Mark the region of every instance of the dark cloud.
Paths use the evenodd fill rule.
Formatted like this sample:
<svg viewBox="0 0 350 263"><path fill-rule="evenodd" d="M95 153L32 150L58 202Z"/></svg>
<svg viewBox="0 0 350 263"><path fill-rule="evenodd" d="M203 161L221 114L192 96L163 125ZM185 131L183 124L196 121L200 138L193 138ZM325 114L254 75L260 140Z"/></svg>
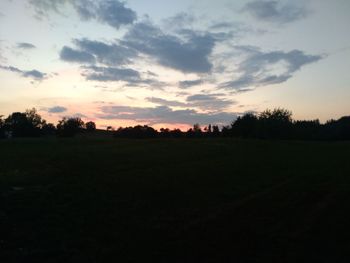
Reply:
<svg viewBox="0 0 350 263"><path fill-rule="evenodd" d="M161 29L148 22L141 22L134 25L129 31L124 38L124 43L128 46L133 48L139 52L150 56L155 59L160 64L166 67L172 68L183 72L204 73L210 72L213 66L209 58L215 45L216 39L209 33L201 33L193 31L189 35L189 31L181 38L177 36L164 33Z"/></svg>
<svg viewBox="0 0 350 263"><path fill-rule="evenodd" d="M187 98L187 101L205 101L215 98L214 96L210 95L198 94L194 94L196 95L192 95Z"/></svg>
<svg viewBox="0 0 350 263"><path fill-rule="evenodd" d="M319 61L323 57L318 55L307 55L303 52L299 50L295 50L288 52L279 51L267 52L266 53L262 52L257 49L251 49L246 51L248 52L248 57L238 65L237 71L242 74L238 79L224 83L221 87L239 89L251 86L263 86L273 84L283 83L292 77L295 72L299 70L302 66Z"/></svg>
<svg viewBox="0 0 350 263"><path fill-rule="evenodd" d="M194 80L180 81L179 83L179 87L182 88L187 88L199 85L203 83L204 82L200 79L196 79L198 80Z"/></svg>
<svg viewBox="0 0 350 263"><path fill-rule="evenodd" d="M53 11L59 13L60 13L62 8L66 5L70 5L74 7L79 16L83 20L89 20L94 19L98 21L109 25L117 29L124 25L132 24L137 18L136 13L131 9L126 7L124 2L117 0L94 0L96 1L88 0L27 0L35 8L37 17L40 18L43 16L47 16L49 12Z"/></svg>
<svg viewBox="0 0 350 263"><path fill-rule="evenodd" d="M195 17L191 14L185 12L181 12L173 16L163 20L164 28L168 30L171 29L175 29L175 30L187 28L192 26L193 22L195 22Z"/></svg>
<svg viewBox="0 0 350 263"><path fill-rule="evenodd" d="M101 67L91 66L86 68L88 70L83 73L83 74L88 80L105 81L118 81L133 82L137 82L141 80L141 76L140 76L139 72L132 69L119 68L111 67Z"/></svg>
<svg viewBox="0 0 350 263"><path fill-rule="evenodd" d="M220 23L216 23L210 26L210 29L217 30L227 29L231 29L236 26L237 26L237 25L231 22L218 22Z"/></svg>
<svg viewBox="0 0 350 263"><path fill-rule="evenodd" d="M172 100L168 100L156 97L149 97L145 99L147 100L146 101L152 102L152 103L165 106L174 107L185 107L189 104L178 101Z"/></svg>
<svg viewBox="0 0 350 263"><path fill-rule="evenodd" d="M203 94L196 94L187 97L187 102L191 105L195 107L197 107L203 110L219 111L227 108L231 105L237 103L235 102L230 100L224 99L219 98L217 95L213 94L207 94L209 95Z"/></svg>
<svg viewBox="0 0 350 263"><path fill-rule="evenodd" d="M115 0L105 0L100 2L96 12L97 19L102 22L106 23L113 27L118 29L120 26L125 25L131 24L137 19L137 15L136 14L132 9L128 8L125 7L125 3Z"/></svg>
<svg viewBox="0 0 350 263"><path fill-rule="evenodd" d="M17 44L17 48L24 49L35 49L36 47L36 46L30 43L22 42Z"/></svg>
<svg viewBox="0 0 350 263"><path fill-rule="evenodd" d="M89 0L85 1L80 0L73 2L74 7L76 10L78 14L83 21L87 21L92 19L96 19L97 17L96 10L96 3L95 3L92 1Z"/></svg>
<svg viewBox="0 0 350 263"><path fill-rule="evenodd" d="M64 46L61 51L60 54L60 59L61 59L68 62L87 63L94 63L95 61L95 57L89 53L84 51L76 50L66 46Z"/></svg>
<svg viewBox="0 0 350 263"><path fill-rule="evenodd" d="M98 41L94 41L86 39L77 39L74 41L81 50L83 52L89 53L91 56L95 56L96 60L100 63L107 65L122 65L126 64L131 63L131 59L137 56L136 51L124 46L114 43L109 44Z"/></svg>
<svg viewBox="0 0 350 263"><path fill-rule="evenodd" d="M255 18L259 20L270 22L283 23L288 23L302 18L306 16L308 11L303 7L299 7L293 4L284 4L278 1L253 1L246 4L243 10L251 14Z"/></svg>
<svg viewBox="0 0 350 263"><path fill-rule="evenodd" d="M41 80L45 78L46 74L37 70L31 70L29 71L24 71L23 74L24 77L29 77L33 78L37 80Z"/></svg>
<svg viewBox="0 0 350 263"><path fill-rule="evenodd" d="M49 108L46 110L50 113L62 113L67 111L67 108L60 106L56 106Z"/></svg>
<svg viewBox="0 0 350 263"><path fill-rule="evenodd" d="M15 67L11 66L6 66L0 65L0 69L13 72L22 74L23 72L23 71Z"/></svg>
<svg viewBox="0 0 350 263"><path fill-rule="evenodd" d="M85 39L77 39L73 41L77 45L77 50L66 46L63 47L60 53L60 58L65 61L80 63L85 70L82 75L86 77L87 80L101 81L102 82L119 81L126 82L126 86L136 86L140 85L158 89L167 84L154 79L157 75L149 71L145 72L143 75L139 72L133 69L124 66L132 63L132 59L138 56L137 52L133 49L124 46L117 43L107 43ZM101 66L94 65L98 62Z"/></svg>
<svg viewBox="0 0 350 263"><path fill-rule="evenodd" d="M49 11L52 11L59 12L59 11L63 5L69 2L73 2L69 0L28 0L28 3L32 5L35 9L38 18L48 14Z"/></svg>
<svg viewBox="0 0 350 263"><path fill-rule="evenodd" d="M78 48L75 49L65 46L62 49L60 53L60 58L65 61L70 62L75 62L86 65L87 64L94 64L97 62L104 65L111 66L119 66L131 63L131 59L135 58L137 56L137 52L134 50L120 45L116 43L106 43L98 41L93 41L85 38L83 39L75 39L74 42Z"/></svg>
<svg viewBox="0 0 350 263"><path fill-rule="evenodd" d="M44 79L47 75L47 74L34 69L34 70L27 71L21 70L15 67L11 66L4 66L0 65L0 69L17 73L21 75L22 77L31 78L35 80L40 81Z"/></svg>
<svg viewBox="0 0 350 263"><path fill-rule="evenodd" d="M153 89L161 89L166 84L155 79L149 78L143 78L141 74L137 71L129 68L105 67L89 66L85 67L85 71L82 75L86 77L87 80L99 81L104 82L116 82L118 81L125 82L127 86L142 86L147 87Z"/></svg>
<svg viewBox="0 0 350 263"><path fill-rule="evenodd" d="M133 120L139 122L145 122L151 125L160 123L177 124L182 123L191 125L195 123L198 123L202 125L206 125L210 123L215 124L223 125L231 122L238 116L234 113L224 112L200 113L195 110L188 109L182 110L174 110L169 107L165 106L152 107L144 108L139 107L117 106L105 106L101 108L101 113L97 117L102 119L129 120Z"/></svg>
<svg viewBox="0 0 350 263"><path fill-rule="evenodd" d="M214 94L215 95L209 95L197 94L195 95L188 96L186 102L182 102L173 100L169 100L161 98L155 97L150 97L146 98L146 100L155 104L171 107L181 107L194 108L198 108L205 111L217 111L222 110L227 108L231 105L236 103L226 99L221 99Z"/></svg>
<svg viewBox="0 0 350 263"><path fill-rule="evenodd" d="M117 29L124 25L128 25L133 23L137 18L137 14L131 9L126 7L124 2L116 0L102 0L98 1L84 0L77 0L73 2L73 5L82 20L88 20L95 19L100 22L107 24Z"/></svg>
<svg viewBox="0 0 350 263"><path fill-rule="evenodd" d="M70 115L70 117L75 118L87 118L87 116L81 113L76 113L72 115Z"/></svg>

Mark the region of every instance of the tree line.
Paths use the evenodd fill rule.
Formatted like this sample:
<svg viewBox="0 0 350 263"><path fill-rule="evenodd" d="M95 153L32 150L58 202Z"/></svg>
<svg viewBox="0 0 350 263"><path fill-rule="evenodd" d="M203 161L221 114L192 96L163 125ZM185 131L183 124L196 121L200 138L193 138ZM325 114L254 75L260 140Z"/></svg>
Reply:
<svg viewBox="0 0 350 263"><path fill-rule="evenodd" d="M56 135L62 137L71 137L79 133L86 132L91 132L96 130L96 124L92 121L84 123L79 117L65 118L59 120L57 125L52 124L54 123L49 123L40 116L37 112L35 108L24 111L26 112L15 112L11 114L6 118L0 117L0 138L23 137L34 137L49 136Z"/></svg>
<svg viewBox="0 0 350 263"><path fill-rule="evenodd" d="M147 125L138 125L131 127L120 127L115 131L111 126L107 127L107 131L111 132L115 138L192 138L231 137L244 138L298 140L350 140L350 116L344 117L337 120L330 120L323 124L318 120L293 120L291 112L285 109L277 108L273 110L266 110L260 113L247 113L239 117L229 125L221 127L217 125L209 125L203 128L196 124L185 132L178 129L161 128L159 131ZM47 122L39 115L35 109L31 109L24 112L15 112L11 114L6 118L0 117L0 138L19 137L33 137L48 136L71 137L77 134L88 133L92 133L96 131L96 124L91 121L85 123L82 119L77 117L69 118L64 118L58 121L57 125Z"/></svg>

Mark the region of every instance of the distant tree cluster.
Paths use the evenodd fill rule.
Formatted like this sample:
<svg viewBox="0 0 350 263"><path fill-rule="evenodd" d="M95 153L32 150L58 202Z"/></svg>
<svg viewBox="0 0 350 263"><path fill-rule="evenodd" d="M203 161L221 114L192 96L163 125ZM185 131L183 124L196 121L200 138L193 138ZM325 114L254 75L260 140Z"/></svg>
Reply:
<svg viewBox="0 0 350 263"><path fill-rule="evenodd" d="M333 120L327 121L325 124L321 124L318 119L314 120L293 121L291 112L287 110L278 108L273 110L267 110L259 114L248 113L240 117L229 126L222 128L222 136L229 136L247 138L272 139L283 139L306 140L350 140L350 117L343 117L338 120Z"/></svg>
<svg viewBox="0 0 350 263"><path fill-rule="evenodd" d="M331 120L323 124L316 120L304 120L293 121L291 112L285 109L278 108L273 110L266 110L258 114L252 113L247 113L237 118L231 125L225 126L220 129L217 125L209 125L203 129L197 124L188 130L184 132L179 129L174 129L162 128L158 131L151 127L146 125L139 125L132 127L120 128L116 130L111 126L107 126L107 132L113 133L114 137L119 138L137 138L141 139L148 138L200 138L223 137L253 138L262 139L309 140L350 140L350 117L343 117L337 120ZM15 112L11 114L6 118L0 115L0 138L19 137L34 137L56 135L60 137L71 137L77 134L86 133L93 133L96 129L96 124L90 121L85 123L79 118L64 118L60 120L56 126L52 123L48 123L37 113L35 109L31 109L24 112Z"/></svg>
<svg viewBox="0 0 350 263"><path fill-rule="evenodd" d="M51 123L47 123L37 112L35 108L22 112L15 112L11 114L6 118L0 117L0 138L23 137L35 137L55 135L65 137L70 137L82 132L89 132L94 131L96 127L95 123L91 122L84 123L80 118L64 118L58 122L56 126Z"/></svg>

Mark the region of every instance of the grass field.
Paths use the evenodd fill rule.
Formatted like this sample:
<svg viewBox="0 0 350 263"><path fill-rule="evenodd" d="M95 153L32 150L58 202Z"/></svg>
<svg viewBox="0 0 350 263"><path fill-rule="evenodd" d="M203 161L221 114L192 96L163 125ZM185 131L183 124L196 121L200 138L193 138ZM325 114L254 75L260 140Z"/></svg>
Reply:
<svg viewBox="0 0 350 263"><path fill-rule="evenodd" d="M219 262L350 262L350 142L296 142L219 139L140 140L82 139L44 139L0 141L0 262Z"/></svg>

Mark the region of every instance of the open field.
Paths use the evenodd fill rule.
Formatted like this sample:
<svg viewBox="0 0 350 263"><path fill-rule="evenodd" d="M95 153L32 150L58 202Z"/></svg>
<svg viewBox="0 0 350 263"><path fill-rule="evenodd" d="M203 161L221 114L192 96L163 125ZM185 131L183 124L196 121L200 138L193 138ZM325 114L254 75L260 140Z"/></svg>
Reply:
<svg viewBox="0 0 350 263"><path fill-rule="evenodd" d="M146 262L253 262L350 262L350 142L295 142L222 139L136 140L82 139L44 139L0 141L0 262Z"/></svg>

